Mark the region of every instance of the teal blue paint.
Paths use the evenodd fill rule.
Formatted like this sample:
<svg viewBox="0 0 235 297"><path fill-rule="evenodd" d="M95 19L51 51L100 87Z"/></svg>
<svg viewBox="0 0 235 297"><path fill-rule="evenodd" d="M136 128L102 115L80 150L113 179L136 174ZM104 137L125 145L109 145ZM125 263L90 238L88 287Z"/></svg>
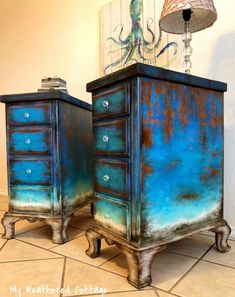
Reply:
<svg viewBox="0 0 235 297"><path fill-rule="evenodd" d="M127 184L126 175L126 171L122 168L118 167L117 164L113 163L108 164L106 163L97 162L95 168L95 176L96 182L99 186L103 188L103 191L113 192L114 195L120 193L120 194L125 193L126 195ZM109 180L105 182L104 177L106 174L109 178Z"/></svg>
<svg viewBox="0 0 235 297"><path fill-rule="evenodd" d="M12 161L11 166L11 182L16 183L14 182L27 183L50 183L51 181L51 174L50 161ZM28 171L30 170L31 172Z"/></svg>
<svg viewBox="0 0 235 297"><path fill-rule="evenodd" d="M114 124L115 125L108 125L96 126L94 130L95 134L95 150L98 151L102 151L112 153L118 153L122 152L125 153L126 151L126 144L125 129L123 134L123 129L121 129ZM104 135L108 137L108 141L106 143L103 139Z"/></svg>
<svg viewBox="0 0 235 297"><path fill-rule="evenodd" d="M11 133L10 140L10 151L17 152L34 152L43 153L50 152L51 150L51 145L50 141L48 144L47 140L49 139L50 133L49 131L31 131L27 132L15 131ZM30 143L27 143L27 140L30 140Z"/></svg>
<svg viewBox="0 0 235 297"><path fill-rule="evenodd" d="M180 227L185 224L197 223L203 220L212 221L218 220L220 216L222 189L223 182L222 177L223 141L222 123L213 126L213 103L216 108L216 116L222 118L223 109L221 98L214 95L213 92L204 91L201 95L196 95L197 89L192 90L190 87L181 86L175 91L169 83L164 87L165 82L157 82L158 88L164 91L156 93L156 86L153 82L152 87L151 105L154 116L154 121L149 121L149 106L143 101L142 110L142 116L144 127L151 131L152 143L150 147L142 146L142 159L145 165L150 166L153 173L145 174L143 187L141 195L144 207L142 213L142 217L150 237L153 234L159 234L166 228ZM173 112L172 129L174 129L167 142L164 121L167 107L166 102L167 98L170 98L170 107ZM186 125L183 127L180 117L180 109L182 102L182 93L186 96L187 105L184 114L186 117ZM201 112L205 112L204 123L200 117ZM165 88L168 90L168 94L164 93ZM200 105L205 107L200 110Z"/></svg>
<svg viewBox="0 0 235 297"><path fill-rule="evenodd" d="M118 204L113 203L106 200L103 200L97 199L95 203L95 220L99 222L103 226L109 229L115 229L115 231L121 235L126 235L127 231L127 213L128 215L127 209L124 205Z"/></svg>
<svg viewBox="0 0 235 297"><path fill-rule="evenodd" d="M11 198L11 207L14 211L14 209L19 210L23 209L24 210L32 210L36 212L42 210L50 212L51 210L51 196L52 192L51 188L47 188L40 186L36 186L30 187L28 186L24 186L20 185L22 186L17 186L11 187L11 192L10 190Z"/></svg>
<svg viewBox="0 0 235 297"><path fill-rule="evenodd" d="M13 107L9 108L9 118L11 122L14 122L19 123L17 122L26 123L31 123L29 122L38 123L45 123L49 122L49 120L48 116L49 116L46 111L45 106L43 107L31 107L27 106L21 107L23 106L19 107ZM27 117L24 115L28 114L29 116Z"/></svg>
<svg viewBox="0 0 235 297"><path fill-rule="evenodd" d="M70 211L70 209L81 205L88 204L93 197L93 178L92 169L93 163L92 152L93 148L92 143L92 120L92 115L90 111L86 110L81 110L74 108L74 106L66 104L60 104L60 122L61 144L61 166L60 170L61 174L61 183L63 199L63 209L66 211ZM71 127L75 127L76 125L77 129L71 129Z"/></svg>
<svg viewBox="0 0 235 297"><path fill-rule="evenodd" d="M126 103L125 104L126 89L122 89L122 90L112 93L109 93L102 96L99 96L95 101L94 99L93 108L94 115L98 116L98 115L106 113L109 114L109 113L116 114L120 113L123 111L123 107L124 107ZM109 102L109 106L108 107L104 107L103 104L104 101L108 101Z"/></svg>

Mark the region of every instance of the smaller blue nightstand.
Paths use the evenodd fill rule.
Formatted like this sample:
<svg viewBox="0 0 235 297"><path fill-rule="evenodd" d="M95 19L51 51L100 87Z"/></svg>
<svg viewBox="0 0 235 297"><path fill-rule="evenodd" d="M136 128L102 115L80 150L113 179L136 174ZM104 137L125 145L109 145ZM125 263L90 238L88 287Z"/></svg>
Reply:
<svg viewBox="0 0 235 297"><path fill-rule="evenodd" d="M91 105L59 91L51 91L53 92L33 93L0 96L0 100L6 104L7 140L8 178L9 198L9 211L5 213L2 221L5 231L3 237L9 239L14 237L14 226L16 222L25 219L31 222L39 220L44 221L52 227L54 243L62 243L67 241L66 228L75 210L92 202L93 196L92 171L92 122Z"/></svg>

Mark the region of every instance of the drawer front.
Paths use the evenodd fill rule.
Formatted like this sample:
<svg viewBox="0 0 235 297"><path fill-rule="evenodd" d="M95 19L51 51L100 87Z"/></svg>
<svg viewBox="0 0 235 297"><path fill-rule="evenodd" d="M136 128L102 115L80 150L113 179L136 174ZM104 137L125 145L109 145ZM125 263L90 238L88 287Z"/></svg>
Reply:
<svg viewBox="0 0 235 297"><path fill-rule="evenodd" d="M129 120L120 120L114 121L108 123L96 124L94 127L94 137L95 153L98 154L121 155L125 156L129 155L129 147L130 137Z"/></svg>
<svg viewBox="0 0 235 297"><path fill-rule="evenodd" d="M29 104L21 105L15 105L8 107L8 125L27 124L25 125L32 124L50 124L52 119L51 110L51 104L49 103L37 104L31 105L27 105Z"/></svg>
<svg viewBox="0 0 235 297"><path fill-rule="evenodd" d="M129 85L126 85L121 87L113 89L113 90L99 94L100 95L93 96L93 116L94 118L98 118L127 114L131 113L130 112L130 90Z"/></svg>
<svg viewBox="0 0 235 297"><path fill-rule="evenodd" d="M95 223L112 232L128 239L130 238L130 218L129 209L128 205L123 204L104 199L100 198L102 197L97 196L95 201L94 216Z"/></svg>
<svg viewBox="0 0 235 297"><path fill-rule="evenodd" d="M51 153L52 143L52 129L50 128L18 128L16 129L9 129L9 153L12 154L49 154Z"/></svg>
<svg viewBox="0 0 235 297"><path fill-rule="evenodd" d="M51 188L47 188L38 186L31 187L23 186L14 186L16 187L11 187L10 192L11 199L10 200L10 210L13 211L25 211L41 213L46 213L51 212L51 200L52 192Z"/></svg>
<svg viewBox="0 0 235 297"><path fill-rule="evenodd" d="M11 160L10 163L10 178L11 184L51 184L51 162L48 160Z"/></svg>
<svg viewBox="0 0 235 297"><path fill-rule="evenodd" d="M95 165L95 191L101 193L117 196L123 199L129 199L130 178L129 173L129 163L122 161L112 161L100 160L96 160Z"/></svg>

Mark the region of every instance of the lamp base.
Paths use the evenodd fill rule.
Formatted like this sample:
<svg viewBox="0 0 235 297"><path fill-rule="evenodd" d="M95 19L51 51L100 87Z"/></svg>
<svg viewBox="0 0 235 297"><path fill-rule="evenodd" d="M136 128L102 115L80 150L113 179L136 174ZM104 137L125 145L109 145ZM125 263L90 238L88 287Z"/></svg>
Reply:
<svg viewBox="0 0 235 297"><path fill-rule="evenodd" d="M182 40L184 44L184 65L185 73L190 74L190 71L192 67L192 63L190 59L192 54L192 46L191 48L190 43L192 39L192 35L190 31L189 30L189 21L185 21L185 31L183 35Z"/></svg>

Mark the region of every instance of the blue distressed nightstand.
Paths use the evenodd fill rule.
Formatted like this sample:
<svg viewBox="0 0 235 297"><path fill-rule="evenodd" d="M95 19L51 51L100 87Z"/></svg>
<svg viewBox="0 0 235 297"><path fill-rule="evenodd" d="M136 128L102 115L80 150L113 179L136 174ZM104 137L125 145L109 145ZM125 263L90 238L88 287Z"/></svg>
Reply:
<svg viewBox="0 0 235 297"><path fill-rule="evenodd" d="M17 221L25 219L31 222L39 220L44 221L52 227L54 243L62 243L67 241L66 228L75 210L92 202L93 196L92 167L92 120L91 105L59 91L51 91L53 92L32 93L0 96L0 100L6 104L8 173L9 195L9 210L1 220L6 232L3 237L8 239L14 237L14 226Z"/></svg>
<svg viewBox="0 0 235 297"><path fill-rule="evenodd" d="M100 254L100 242L103 237L110 244L116 244L126 256L129 269L128 281L136 287L141 288L151 283L151 265L154 255L165 249L167 243L178 240L203 230L210 230L216 233L217 248L221 253L230 250L227 241L231 229L223 217L223 94L227 88L226 84L147 65L137 63L88 84L86 89L93 94L93 110L95 165L95 195L94 224L85 232L90 245L87 253L91 258Z"/></svg>

